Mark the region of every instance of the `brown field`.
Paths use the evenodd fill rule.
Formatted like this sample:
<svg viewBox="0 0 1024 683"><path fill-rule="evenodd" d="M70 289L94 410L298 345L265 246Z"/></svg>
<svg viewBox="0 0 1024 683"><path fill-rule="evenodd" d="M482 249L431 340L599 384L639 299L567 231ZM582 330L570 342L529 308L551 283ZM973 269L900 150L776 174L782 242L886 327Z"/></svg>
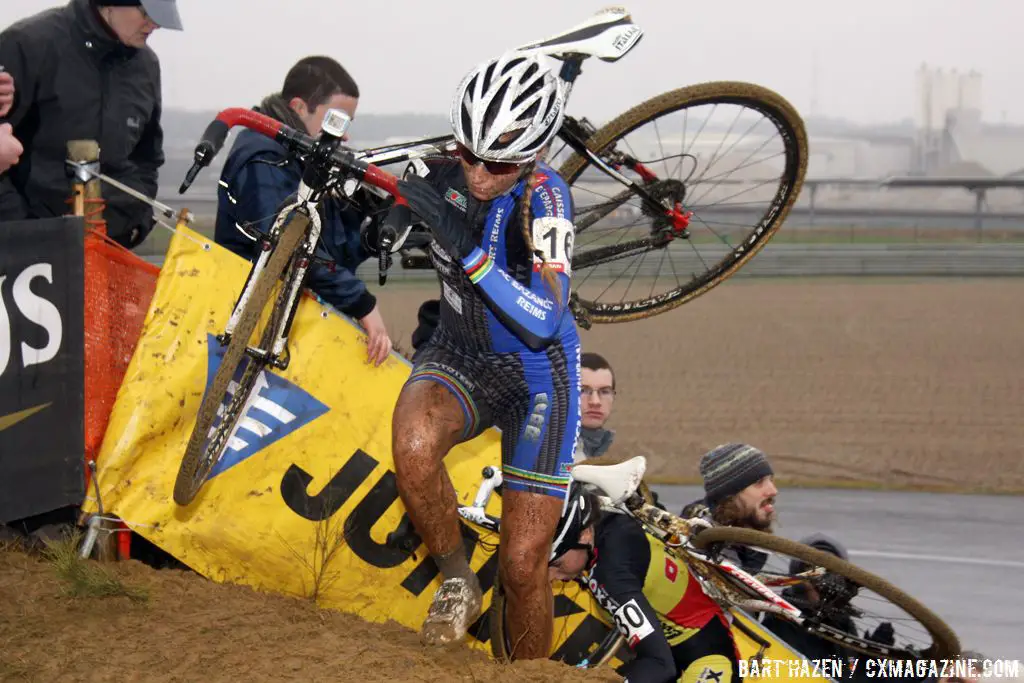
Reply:
<svg viewBox="0 0 1024 683"><path fill-rule="evenodd" d="M584 349L603 353L615 367L619 391L610 426L616 430L615 449L648 456L650 472L660 481L695 481L700 453L720 443L736 440L754 443L769 454L780 480L789 483L1003 492L1024 492L1024 280L1006 279L773 280L740 278L729 282L678 309L647 320L595 327L582 333ZM408 348L418 305L437 290L395 283L380 291L382 310L395 338Z"/></svg>

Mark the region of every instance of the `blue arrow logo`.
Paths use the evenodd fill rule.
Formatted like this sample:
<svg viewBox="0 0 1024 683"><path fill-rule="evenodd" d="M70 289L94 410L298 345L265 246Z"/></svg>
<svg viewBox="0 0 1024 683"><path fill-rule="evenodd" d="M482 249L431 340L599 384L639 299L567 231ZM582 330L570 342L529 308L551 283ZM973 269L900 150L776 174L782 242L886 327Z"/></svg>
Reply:
<svg viewBox="0 0 1024 683"><path fill-rule="evenodd" d="M245 460L306 425L329 411L328 407L300 387L264 369L259 373L249 398L221 457L207 478L212 478ZM213 336L208 334L208 368L206 386L208 392L213 377L223 358L225 349ZM221 407L222 411L226 409L238 387L238 382L250 358L246 357L237 369Z"/></svg>

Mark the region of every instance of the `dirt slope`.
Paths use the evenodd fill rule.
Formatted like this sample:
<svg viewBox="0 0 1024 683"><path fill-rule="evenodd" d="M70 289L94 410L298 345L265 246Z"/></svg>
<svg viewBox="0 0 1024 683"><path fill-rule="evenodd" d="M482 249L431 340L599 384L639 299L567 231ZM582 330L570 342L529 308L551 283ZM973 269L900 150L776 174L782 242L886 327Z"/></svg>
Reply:
<svg viewBox="0 0 1024 683"><path fill-rule="evenodd" d="M787 481L960 490L1024 491L1024 294L1024 279L769 280L736 278L677 310L647 320L598 326L582 333L584 348L604 354L616 370L620 390L609 426L617 430L615 448L649 456L650 472L670 481L694 479L700 454L720 443L739 439L756 444L769 453L779 475ZM418 305L438 289L392 286L380 292L381 308L395 337L408 347Z"/></svg>
<svg viewBox="0 0 1024 683"><path fill-rule="evenodd" d="M414 633L394 623L371 624L351 615L317 609L307 602L259 593L244 587L216 584L191 573L174 570L154 570L135 561L110 565L128 586L146 588L148 600L138 603L125 597L72 598L62 594L62 585L50 563L10 550L0 550L0 681L162 681L175 682L216 681L324 681L537 681L617 680L612 672L583 672L549 660L501 665L462 645L439 651L422 648Z"/></svg>

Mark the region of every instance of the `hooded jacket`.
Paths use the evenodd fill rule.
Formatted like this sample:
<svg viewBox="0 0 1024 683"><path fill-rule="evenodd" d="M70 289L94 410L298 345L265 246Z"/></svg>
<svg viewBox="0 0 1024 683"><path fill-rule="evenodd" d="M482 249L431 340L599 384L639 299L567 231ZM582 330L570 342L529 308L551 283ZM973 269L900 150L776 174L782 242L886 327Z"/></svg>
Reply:
<svg viewBox="0 0 1024 683"><path fill-rule="evenodd" d="M158 56L148 47L137 49L122 44L105 24L90 0L71 0L66 6L47 10L14 23L0 34L0 65L15 77L15 104L4 121L9 122L26 150L20 162L0 177L0 221L67 215L72 184L65 165L68 140L85 139L99 141L101 172L150 197L156 197L158 169L164 162L161 116L161 80ZM151 231L154 224L151 207L106 184L102 186L108 235L128 247L136 246Z"/></svg>

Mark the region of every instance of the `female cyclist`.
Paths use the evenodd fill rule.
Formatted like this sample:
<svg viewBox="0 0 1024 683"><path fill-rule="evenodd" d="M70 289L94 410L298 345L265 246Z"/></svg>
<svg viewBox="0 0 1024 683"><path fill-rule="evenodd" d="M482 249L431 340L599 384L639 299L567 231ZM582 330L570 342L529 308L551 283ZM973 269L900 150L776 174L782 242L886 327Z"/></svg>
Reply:
<svg viewBox="0 0 1024 683"><path fill-rule="evenodd" d="M503 495L499 577L507 593L507 633L521 659L548 657L552 638L552 595L547 577L552 538L565 504L568 471L579 432L579 337L568 304L573 234L571 194L563 180L539 158L562 123L564 100L558 79L538 58L512 52L478 66L459 84L450 112L460 158L432 160L427 175L400 181L399 190L434 236L430 254L442 287L439 327L417 355L411 375L402 390L393 414L393 452L399 493L411 519L443 576L420 635L428 645L460 641L481 610L481 590L462 545L455 493L442 461L451 448L496 425L502 432Z"/></svg>

